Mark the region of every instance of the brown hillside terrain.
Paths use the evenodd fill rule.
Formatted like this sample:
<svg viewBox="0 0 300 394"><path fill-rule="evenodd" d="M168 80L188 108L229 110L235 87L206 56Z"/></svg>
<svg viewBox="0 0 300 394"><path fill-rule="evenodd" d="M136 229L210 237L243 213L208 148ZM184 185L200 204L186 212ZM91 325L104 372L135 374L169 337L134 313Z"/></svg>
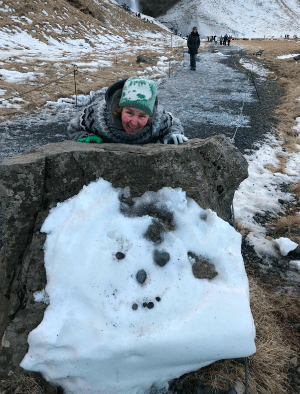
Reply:
<svg viewBox="0 0 300 394"><path fill-rule="evenodd" d="M96 91L112 83L121 78L126 78L140 73L144 73L149 64L136 62L138 54L144 54L151 58L156 65L159 56L165 56L173 60L180 57L179 51L171 50L170 32L155 24L147 22L135 16L116 4L109 1L79 0L50 0L46 1L38 0L21 2L9 0L5 3L10 11L2 13L0 5L0 30L5 29L17 33L21 31L27 33L27 43L23 48L17 46L12 56L9 44L3 51L0 68L21 72L32 72L36 74L34 80L15 83L2 79L0 88L7 91L1 98L22 97L25 101L19 110L8 108L0 108L0 119L9 116L42 107L48 101L55 101L61 97L71 97L74 93L74 64L79 64L76 74L76 82L77 94L87 94L91 91ZM63 47L64 43L70 43L70 40L80 40L91 47L70 52L70 45ZM35 45L38 49L40 44L49 45L49 41L52 45L49 49L49 55L40 54L31 50ZM91 67L90 63L104 61L100 68ZM53 45L57 48L61 46L60 54L52 53ZM25 95L28 91L43 87ZM62 78L54 83L48 84L58 78ZM42 87L43 83L49 85ZM67 77L61 77L69 73Z"/></svg>

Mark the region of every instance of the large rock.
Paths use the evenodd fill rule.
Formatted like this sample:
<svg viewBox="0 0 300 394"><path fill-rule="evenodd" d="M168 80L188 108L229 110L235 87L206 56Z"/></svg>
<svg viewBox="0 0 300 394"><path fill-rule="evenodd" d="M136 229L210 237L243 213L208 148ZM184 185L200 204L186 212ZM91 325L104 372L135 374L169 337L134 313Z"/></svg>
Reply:
<svg viewBox="0 0 300 394"><path fill-rule="evenodd" d="M204 209L211 208L224 220L231 221L231 206L235 190L247 176L247 161L225 136L221 135L203 140L195 139L179 146L155 144L140 146L134 146L119 144L85 144L69 141L37 147L18 156L4 160L0 166L0 196L3 225L2 233L3 245L0 254L0 276L1 280L0 297L0 336L2 340L2 347L0 353L0 377L6 377L11 371L15 372L20 370L19 364L28 350L27 335L41 322L46 305L34 302L33 293L42 290L46 284L43 249L45 234L39 231L51 208L63 201L77 194L84 186L101 177L112 183L113 187L130 187L131 197L137 197L150 190L157 191L163 187L181 188Z"/></svg>
<svg viewBox="0 0 300 394"><path fill-rule="evenodd" d="M166 12L177 3L180 1L178 0L150 0L152 1L146 0L139 0L139 6L141 10L141 12L147 15L149 15L153 17L156 17L165 13Z"/></svg>

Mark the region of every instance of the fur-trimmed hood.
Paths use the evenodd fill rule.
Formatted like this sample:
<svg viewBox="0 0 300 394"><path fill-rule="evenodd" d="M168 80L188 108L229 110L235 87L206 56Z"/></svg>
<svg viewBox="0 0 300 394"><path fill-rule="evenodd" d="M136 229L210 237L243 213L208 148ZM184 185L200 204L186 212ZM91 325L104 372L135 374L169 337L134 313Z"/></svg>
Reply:
<svg viewBox="0 0 300 394"><path fill-rule="evenodd" d="M163 107L159 106L157 97L154 106L153 113L154 121L145 125L145 127L134 135L130 135L126 133L122 126L121 120L113 118L112 110L118 107L123 89L126 79L123 79L110 86L106 91L105 98L85 108L83 112L79 117L74 119L69 123L68 130L69 139L76 140L90 136L98 136L102 138L104 142L108 142L132 144L140 144L151 143L165 140L171 133L183 134L183 128L179 119L174 117L171 113L165 111Z"/></svg>

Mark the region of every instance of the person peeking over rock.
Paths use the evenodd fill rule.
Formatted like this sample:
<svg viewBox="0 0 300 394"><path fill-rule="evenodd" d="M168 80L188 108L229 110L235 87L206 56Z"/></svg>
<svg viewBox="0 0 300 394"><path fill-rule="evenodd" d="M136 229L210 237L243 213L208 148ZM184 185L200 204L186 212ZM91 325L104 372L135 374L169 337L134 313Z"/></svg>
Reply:
<svg viewBox="0 0 300 394"><path fill-rule="evenodd" d="M183 128L179 119L173 116L170 112L166 112L164 108L158 104L156 82L138 77L133 77L121 80L115 83L108 88L105 95L105 99L86 107L80 116L70 121L68 128L68 133L69 139L79 142L94 143L99 143L103 142L112 143L143 144L160 142L166 144L180 144L188 140L184 135Z"/></svg>

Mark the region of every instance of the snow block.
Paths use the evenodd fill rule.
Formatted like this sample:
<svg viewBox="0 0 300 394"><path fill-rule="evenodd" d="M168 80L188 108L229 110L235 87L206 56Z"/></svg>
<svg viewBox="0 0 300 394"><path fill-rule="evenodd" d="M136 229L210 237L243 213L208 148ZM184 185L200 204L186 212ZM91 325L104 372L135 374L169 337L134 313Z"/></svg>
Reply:
<svg viewBox="0 0 300 394"><path fill-rule="evenodd" d="M154 144L135 146L119 144L85 144L69 141L37 147L20 155L3 161L0 166L0 199L1 205L3 246L0 252L0 337L5 345L0 350L0 377L6 377L11 371L15 372L20 370L19 364L28 350L27 336L42 320L46 304L36 303L33 294L44 289L47 284L43 248L47 235L40 230L51 209L60 203L78 194L83 187L100 178L110 182L114 188L130 187L130 196L125 198L124 203L130 204L133 198L142 196L147 191L157 192L164 187L180 188L203 209L209 208L226 221L231 220L231 205L234 193L240 184L247 176L247 162L242 155L225 136L219 135L204 140L195 139L179 146ZM157 253L157 266L166 264L167 254ZM159 238L159 231L154 227L149 230L149 237ZM204 274L214 275L214 271L207 261ZM203 275L202 270L196 265L193 270L199 275ZM201 261L201 256L195 256Z"/></svg>
<svg viewBox="0 0 300 394"><path fill-rule="evenodd" d="M52 209L40 231L48 233L45 248L45 264L47 275L47 285L41 297L47 294L49 303L42 322L28 337L29 350L21 364L23 369L42 373L49 382L63 387L66 393L111 393L128 394L147 393L153 384L173 379L189 371L198 369L216 360L249 356L255 352L254 338L255 331L249 304L248 283L241 254L241 235L212 211L202 209L180 189L164 188L157 192L146 192L141 198L133 198L128 205L123 199L129 197L129 188L118 190L112 188L110 183L101 179L85 187L78 195ZM120 260L117 256L118 252L125 256ZM149 238L149 231L158 236Z"/></svg>

